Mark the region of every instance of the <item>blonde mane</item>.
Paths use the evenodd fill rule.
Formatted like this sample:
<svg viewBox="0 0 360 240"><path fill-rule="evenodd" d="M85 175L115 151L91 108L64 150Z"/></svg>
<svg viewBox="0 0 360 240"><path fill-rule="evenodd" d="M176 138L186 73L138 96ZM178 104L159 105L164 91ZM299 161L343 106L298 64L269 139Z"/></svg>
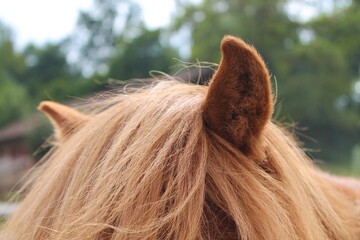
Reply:
<svg viewBox="0 0 360 240"><path fill-rule="evenodd" d="M54 240L75 239L259 239L359 239L358 192L338 182L336 178L322 173L311 163L286 130L269 121L262 127L258 140L250 140L255 146L236 145L236 141L228 138L206 119L209 87L170 81L158 81L149 88L134 93L117 95L97 105L98 111L86 117L73 110L68 114L78 121L59 116L68 109L56 113L56 106L48 103L41 107L52 119L57 130L57 142L40 168L15 214L9 219L0 233L0 239L50 239ZM60 128L66 124L68 132Z"/></svg>

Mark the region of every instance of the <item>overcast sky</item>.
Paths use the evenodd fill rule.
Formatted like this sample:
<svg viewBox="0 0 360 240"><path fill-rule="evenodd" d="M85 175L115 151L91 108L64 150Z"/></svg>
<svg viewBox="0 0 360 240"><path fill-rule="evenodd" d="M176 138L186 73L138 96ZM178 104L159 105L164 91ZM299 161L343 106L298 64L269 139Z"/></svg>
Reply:
<svg viewBox="0 0 360 240"><path fill-rule="evenodd" d="M85 10L91 7L92 0L9 0L0 0L0 20L10 27L14 32L14 37L17 47L23 47L26 43L33 42L40 44L50 41L56 41L66 36L71 33L75 26L79 10ZM154 28L168 24L170 20L170 16L174 13L175 5L173 0L137 0L141 5L144 19L148 27Z"/></svg>
<svg viewBox="0 0 360 240"><path fill-rule="evenodd" d="M31 41L37 44L42 44L49 41L57 41L70 34L75 26L79 10L85 10L91 7L93 0L0 0L0 20L10 27L14 32L14 38L17 48L21 48ZM145 22L149 28L154 28L167 25L170 21L171 17L175 12L175 5L174 0L135 0L140 4ZM316 7L304 4L304 1L292 0L287 9L292 15L302 20L306 20L316 15ZM314 1L315 5L320 6L325 9L330 9L332 0L318 0L318 2ZM200 2L200 0L190 0L193 2ZM349 0L344 0L344 2L352 2Z"/></svg>

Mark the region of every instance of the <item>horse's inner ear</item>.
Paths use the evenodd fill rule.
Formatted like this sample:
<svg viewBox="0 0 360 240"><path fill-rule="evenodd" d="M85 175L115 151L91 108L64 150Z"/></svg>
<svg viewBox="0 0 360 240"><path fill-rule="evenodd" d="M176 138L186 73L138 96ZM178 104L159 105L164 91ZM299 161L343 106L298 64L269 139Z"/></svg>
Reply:
<svg viewBox="0 0 360 240"><path fill-rule="evenodd" d="M64 105L49 101L42 101L38 107L39 110L46 114L46 115L50 120L54 126L57 139L62 140L68 136L77 128L83 123L89 119L89 117L71 108Z"/></svg>
<svg viewBox="0 0 360 240"><path fill-rule="evenodd" d="M239 39L231 36L225 36L221 44L222 58L219 67L210 82L208 92L203 107L203 116L208 127L219 135L233 144L246 154L251 153L260 137L266 123L270 121L273 109L273 103L271 91L270 77L267 69L262 59L256 50Z"/></svg>

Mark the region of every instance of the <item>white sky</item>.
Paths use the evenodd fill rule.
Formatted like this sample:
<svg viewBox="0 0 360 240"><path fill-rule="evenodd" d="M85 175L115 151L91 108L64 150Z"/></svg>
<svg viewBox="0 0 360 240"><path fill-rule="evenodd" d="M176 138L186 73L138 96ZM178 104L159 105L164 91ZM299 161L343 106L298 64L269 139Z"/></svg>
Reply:
<svg viewBox="0 0 360 240"><path fill-rule="evenodd" d="M17 48L23 48L28 42L33 42L37 44L42 44L51 41L56 41L70 34L74 30L79 10L83 9L85 10L91 7L93 0L0 0L0 20L10 27L13 30L14 38ZM175 4L174 0L136 0L142 8L142 13L146 23L149 28L154 28L167 25L175 11ZM316 14L316 8L303 4L297 0L293 0L288 6L288 10L293 16L303 20L308 19ZM331 0L319 0L316 4L326 10L331 6ZM344 3L350 3L350 0L345 0ZM193 2L199 2L199 0L190 0Z"/></svg>
<svg viewBox="0 0 360 240"><path fill-rule="evenodd" d="M17 47L23 47L26 43L33 42L40 44L50 41L56 41L70 34L75 26L79 10L91 8L93 0L0 0L0 20L10 27L13 31L14 35L14 39ZM141 4L143 15L148 27L153 28L166 25L170 22L170 17L173 13L175 9L175 4L173 0L136 0Z"/></svg>

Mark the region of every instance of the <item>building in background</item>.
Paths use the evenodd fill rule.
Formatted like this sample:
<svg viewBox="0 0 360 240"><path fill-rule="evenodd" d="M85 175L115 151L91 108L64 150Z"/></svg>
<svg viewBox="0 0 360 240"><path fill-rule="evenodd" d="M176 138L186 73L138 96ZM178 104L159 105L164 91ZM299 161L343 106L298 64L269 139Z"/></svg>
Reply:
<svg viewBox="0 0 360 240"><path fill-rule="evenodd" d="M11 191L29 169L33 166L35 162L32 157L30 141L28 137L32 130L39 126L40 122L39 120L40 116L36 114L28 118L12 123L4 128L0 129L0 194L2 195L7 193Z"/></svg>

